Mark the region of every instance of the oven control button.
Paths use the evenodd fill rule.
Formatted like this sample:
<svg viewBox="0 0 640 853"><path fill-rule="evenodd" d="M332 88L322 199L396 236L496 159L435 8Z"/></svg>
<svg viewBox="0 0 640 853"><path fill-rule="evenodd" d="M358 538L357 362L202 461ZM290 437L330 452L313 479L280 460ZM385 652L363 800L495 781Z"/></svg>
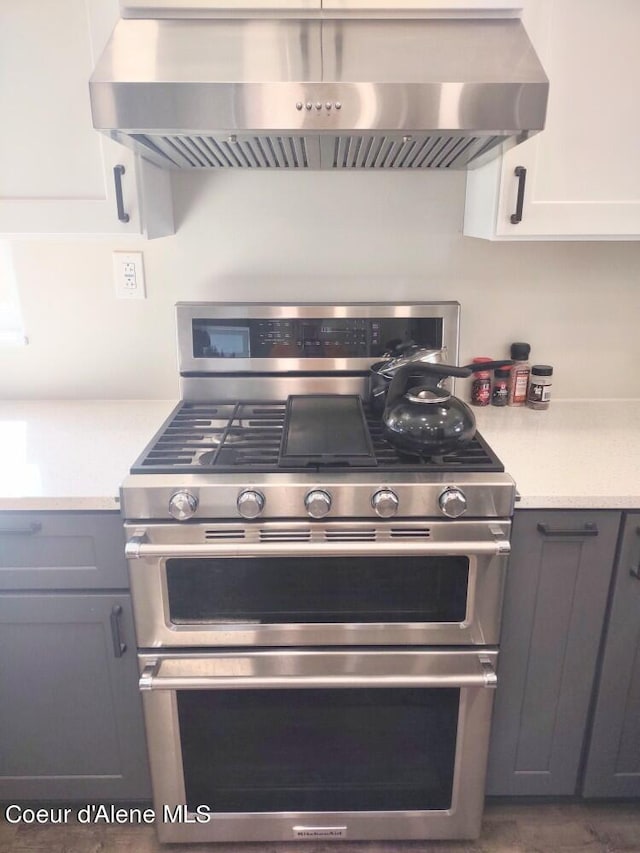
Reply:
<svg viewBox="0 0 640 853"><path fill-rule="evenodd" d="M389 518L395 515L398 510L399 501L397 496L391 489L380 489L372 495L371 504L378 517Z"/></svg>
<svg viewBox="0 0 640 853"><path fill-rule="evenodd" d="M443 514L451 518L457 518L466 512L467 508L467 501L463 492L457 488L448 488L439 496L439 505Z"/></svg>
<svg viewBox="0 0 640 853"><path fill-rule="evenodd" d="M182 490L175 493L170 497L169 504L169 512L173 518L179 521L184 521L192 518L196 511L198 506L198 499L188 491Z"/></svg>
<svg viewBox="0 0 640 853"><path fill-rule="evenodd" d="M265 498L263 494L256 490L244 490L239 495L237 501L237 508L240 515L247 519L252 519L257 517L262 513L265 503Z"/></svg>
<svg viewBox="0 0 640 853"><path fill-rule="evenodd" d="M327 515L331 508L332 499L330 494L323 490L311 490L306 496L304 500L305 506L309 515L313 518L321 518Z"/></svg>

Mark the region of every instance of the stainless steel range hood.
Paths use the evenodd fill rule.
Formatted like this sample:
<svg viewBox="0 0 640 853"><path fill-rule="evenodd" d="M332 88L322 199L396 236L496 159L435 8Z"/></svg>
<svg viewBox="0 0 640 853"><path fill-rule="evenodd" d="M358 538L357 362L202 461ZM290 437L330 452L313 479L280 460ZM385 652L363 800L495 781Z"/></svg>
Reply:
<svg viewBox="0 0 640 853"><path fill-rule="evenodd" d="M90 90L94 126L164 168L290 168L294 169L393 168L464 168L499 153L501 142L518 143L544 127L549 82L519 19L288 19L120 19L91 79Z"/></svg>

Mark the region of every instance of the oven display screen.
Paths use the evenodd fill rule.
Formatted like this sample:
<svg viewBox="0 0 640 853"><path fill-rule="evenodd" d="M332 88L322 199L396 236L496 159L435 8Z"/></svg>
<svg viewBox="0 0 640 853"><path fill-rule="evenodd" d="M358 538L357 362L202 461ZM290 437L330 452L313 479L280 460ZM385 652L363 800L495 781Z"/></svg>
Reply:
<svg viewBox="0 0 640 853"><path fill-rule="evenodd" d="M193 330L193 343L194 357L230 359L237 358L247 358L251 357L250 334L249 326L223 325L201 321L194 321Z"/></svg>
<svg viewBox="0 0 640 853"><path fill-rule="evenodd" d="M443 343L443 322L441 318L390 317L384 318L317 318L248 319L215 320L211 318L200 318L192 320L193 358L220 359L257 358L302 359L309 358L380 357L400 344L414 343L429 349L440 349Z"/></svg>

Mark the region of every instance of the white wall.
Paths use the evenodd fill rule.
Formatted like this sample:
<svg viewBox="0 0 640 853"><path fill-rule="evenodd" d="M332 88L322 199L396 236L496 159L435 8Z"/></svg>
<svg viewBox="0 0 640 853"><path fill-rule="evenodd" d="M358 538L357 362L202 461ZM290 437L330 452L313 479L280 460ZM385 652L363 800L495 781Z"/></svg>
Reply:
<svg viewBox="0 0 640 853"><path fill-rule="evenodd" d="M640 243L489 243L461 236L465 173L222 173L174 175L177 236L152 242L119 240L16 240L11 243L30 346L0 350L0 398L172 398L178 396L173 307L176 300L339 301L457 299L462 305L462 361L477 355L506 356L511 340L528 340L532 345L532 360L554 365L554 398L640 397ZM144 302L117 302L113 292L111 254L114 249L140 249L144 252L148 297Z"/></svg>

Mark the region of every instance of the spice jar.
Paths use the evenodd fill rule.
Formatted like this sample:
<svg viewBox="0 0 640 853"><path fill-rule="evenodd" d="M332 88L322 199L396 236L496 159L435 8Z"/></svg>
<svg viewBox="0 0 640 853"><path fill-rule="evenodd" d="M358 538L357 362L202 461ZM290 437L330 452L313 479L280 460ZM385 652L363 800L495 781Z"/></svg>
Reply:
<svg viewBox="0 0 640 853"><path fill-rule="evenodd" d="M474 372L471 390L471 403L476 406L484 406L489 405L491 396L491 376L490 371L479 371ZM494 359L487 357L478 357L473 359L473 364L481 364L485 362L490 362Z"/></svg>
<svg viewBox="0 0 640 853"><path fill-rule="evenodd" d="M531 375L528 392L526 405L535 410L545 410L549 408L551 392L553 368L548 365L534 365L531 369Z"/></svg>
<svg viewBox="0 0 640 853"><path fill-rule="evenodd" d="M524 342L516 342L511 345L511 358L515 363L511 366L508 395L508 405L513 406L519 406L524 405L527 399L527 394L530 372L530 366L528 360L531 348L529 344Z"/></svg>
<svg viewBox="0 0 640 853"><path fill-rule="evenodd" d="M494 379L491 397L491 404L494 406L506 406L507 404L510 373L510 368L499 368L494 371Z"/></svg>

